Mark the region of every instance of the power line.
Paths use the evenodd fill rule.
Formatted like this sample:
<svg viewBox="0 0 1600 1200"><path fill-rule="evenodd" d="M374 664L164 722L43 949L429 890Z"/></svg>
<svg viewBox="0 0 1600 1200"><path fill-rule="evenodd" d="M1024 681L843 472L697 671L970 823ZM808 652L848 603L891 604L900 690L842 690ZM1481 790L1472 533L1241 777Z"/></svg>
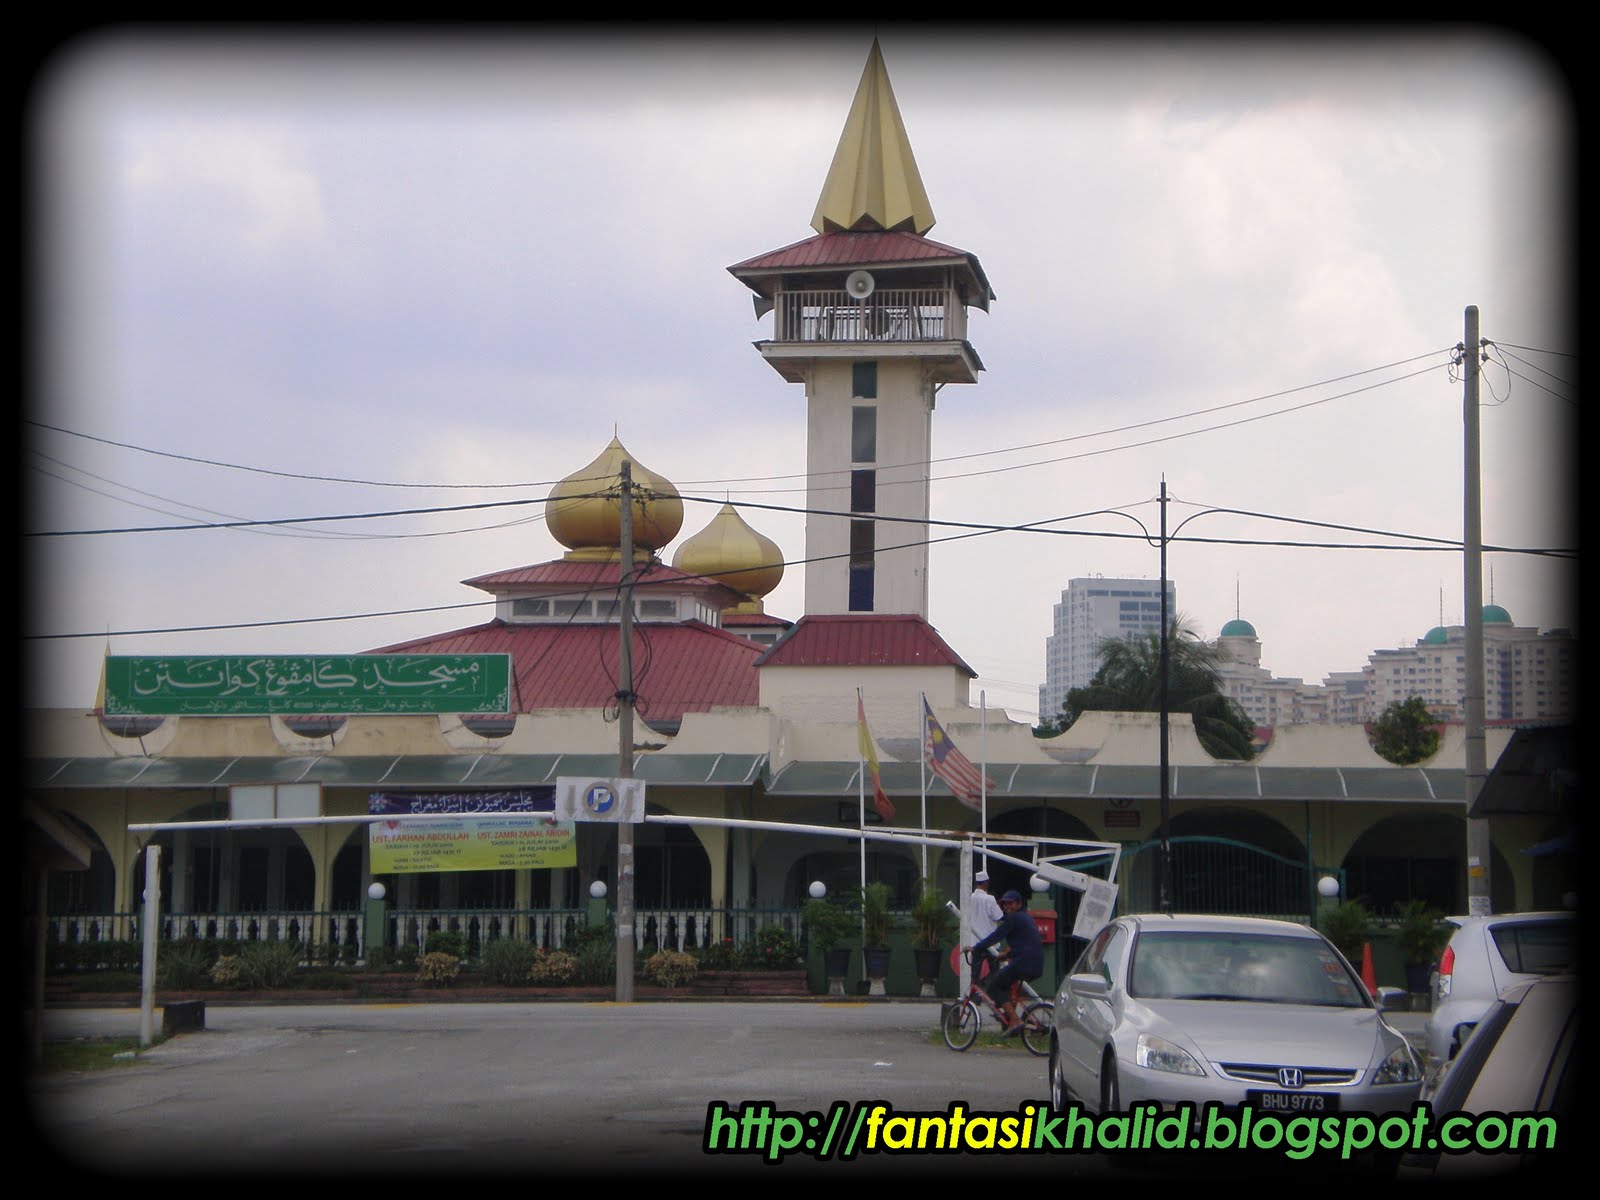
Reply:
<svg viewBox="0 0 1600 1200"><path fill-rule="evenodd" d="M1163 443L1208 432L1235 427L1317 406L1427 373L1435 368L1431 366L1409 374L1280 410L1164 437L1066 456L952 475L930 476L912 480L896 481L896 485L931 483L1017 471ZM269 525L286 525L328 521L377 519L396 516L421 515L540 503L545 501L531 500L484 502L472 505L444 506L356 514L239 522L201 523L179 526L156 526L24 533L26 537L81 536L120 533L175 532L203 529L242 528ZM774 507L741 500L742 507ZM801 490L805 489L767 489L764 491Z"/></svg>
<svg viewBox="0 0 1600 1200"><path fill-rule="evenodd" d="M1414 544L1327 542L1185 536L1168 536L1169 543L1231 545L1264 548L1322 549L1459 553L1463 544L1444 539L1247 510L1211 507L1208 511L1424 543ZM956 528L964 532L879 547L877 554L999 533L1030 533L1069 536L1143 540L1152 543L1151 534L1096 530L1068 530L1043 528L1048 525L1099 515L1127 515L1120 509L1102 509L1054 517L1028 523L1004 525L877 516L878 521ZM243 622L226 624L57 634L24 634L24 640L65 640L92 637L116 637L220 631L371 619L473 608L496 601L492 598L467 603L335 616ZM1486 544L1483 551L1576 559L1577 551L1563 548L1523 548ZM849 557L848 552L802 559L785 559L772 565L791 567ZM848 512L786 508L773 505L756 505L752 507L843 517L859 516ZM636 582L639 588L681 585L682 577L652 581L642 573ZM599 584L591 582L578 590L553 589L545 595L591 594ZM683 497L691 502L722 503L713 497ZM700 573L692 578L715 580L719 573Z"/></svg>
<svg viewBox="0 0 1600 1200"><path fill-rule="evenodd" d="M1538 353L1567 358L1573 358L1577 356L1571 353L1541 348L1523 346L1497 339L1484 339L1492 344L1503 347L1507 346L1532 353Z"/></svg>
<svg viewBox="0 0 1600 1200"><path fill-rule="evenodd" d="M126 450L196 464L296 480L424 490L478 490L554 486L558 481L459 484L385 481L265 468L150 448L82 432L35 420L25 420L26 425ZM991 450L977 451L929 460L933 464L1001 455L1114 435L1211 414L1276 399L1434 357L1449 351L1448 347L1318 381L1244 399L1085 434L1071 435ZM733 483L760 483L812 478L806 473L687 481L685 486L715 486ZM1312 403L1323 403L1426 373L1432 367ZM879 469L894 470L923 465L919 462L881 465ZM1304 405L1259 415L1255 420L1300 410ZM1230 423L1174 436L1186 436L1238 424ZM994 470L1001 471L1042 464L1024 464ZM936 477L941 478L964 478L968 475ZM1129 447L1113 447L1104 453ZM1045 462L1068 461L1056 458Z"/></svg>

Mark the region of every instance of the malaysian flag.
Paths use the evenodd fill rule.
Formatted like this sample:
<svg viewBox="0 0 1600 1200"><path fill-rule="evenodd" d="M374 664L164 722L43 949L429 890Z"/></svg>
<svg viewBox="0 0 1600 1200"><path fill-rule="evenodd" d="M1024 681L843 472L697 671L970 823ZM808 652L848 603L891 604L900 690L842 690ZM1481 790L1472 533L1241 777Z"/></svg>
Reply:
<svg viewBox="0 0 1600 1200"><path fill-rule="evenodd" d="M975 810L980 809L985 790L994 786L954 744L937 721L924 695L922 699L924 714L924 728L923 749L933 773L945 782L952 792L962 803Z"/></svg>

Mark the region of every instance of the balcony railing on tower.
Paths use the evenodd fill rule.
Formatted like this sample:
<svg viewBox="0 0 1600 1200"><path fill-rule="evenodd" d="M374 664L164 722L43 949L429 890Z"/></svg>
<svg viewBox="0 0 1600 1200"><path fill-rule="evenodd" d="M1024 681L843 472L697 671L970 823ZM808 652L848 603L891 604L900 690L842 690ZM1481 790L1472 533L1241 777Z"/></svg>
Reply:
<svg viewBox="0 0 1600 1200"><path fill-rule="evenodd" d="M866 299L856 299L843 290L779 291L776 295L775 341L784 342L909 342L963 340L966 336L965 309L949 289L935 288L879 289Z"/></svg>

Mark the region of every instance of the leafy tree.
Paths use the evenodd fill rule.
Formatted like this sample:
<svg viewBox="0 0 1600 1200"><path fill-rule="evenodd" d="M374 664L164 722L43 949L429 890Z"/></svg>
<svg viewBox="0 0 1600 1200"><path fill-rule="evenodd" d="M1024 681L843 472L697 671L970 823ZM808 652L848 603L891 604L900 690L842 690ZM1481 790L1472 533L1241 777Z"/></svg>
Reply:
<svg viewBox="0 0 1600 1200"><path fill-rule="evenodd" d="M1172 621L1168 635L1168 712L1190 714L1202 747L1214 758L1248 760L1253 756L1253 725L1237 704L1223 694L1217 669L1226 652L1197 639L1182 617ZM1103 641L1100 650L1100 667L1090 684L1069 691L1058 722L1060 731L1068 728L1085 711L1160 711L1160 636L1154 632Z"/></svg>
<svg viewBox="0 0 1600 1200"><path fill-rule="evenodd" d="M1374 723L1371 734L1374 748L1380 756L1397 765L1412 765L1432 757L1440 743L1435 718L1430 714L1422 697L1412 696L1404 701L1391 703Z"/></svg>

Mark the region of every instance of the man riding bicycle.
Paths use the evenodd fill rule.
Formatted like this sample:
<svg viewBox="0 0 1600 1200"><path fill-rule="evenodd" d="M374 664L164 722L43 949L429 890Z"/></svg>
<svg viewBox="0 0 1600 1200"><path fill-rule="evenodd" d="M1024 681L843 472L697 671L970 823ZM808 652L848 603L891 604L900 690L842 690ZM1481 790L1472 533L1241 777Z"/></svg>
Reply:
<svg viewBox="0 0 1600 1200"><path fill-rule="evenodd" d="M1005 1019L1006 1025L1003 1036L1014 1036L1022 1030L1012 994L1013 985L1039 978L1044 966L1041 935L1034 921L1024 909L1021 895L1014 889L1006 892L999 901L1004 916L994 930L970 948L974 955L1003 940L1008 946L1003 965L988 978L982 985Z"/></svg>

